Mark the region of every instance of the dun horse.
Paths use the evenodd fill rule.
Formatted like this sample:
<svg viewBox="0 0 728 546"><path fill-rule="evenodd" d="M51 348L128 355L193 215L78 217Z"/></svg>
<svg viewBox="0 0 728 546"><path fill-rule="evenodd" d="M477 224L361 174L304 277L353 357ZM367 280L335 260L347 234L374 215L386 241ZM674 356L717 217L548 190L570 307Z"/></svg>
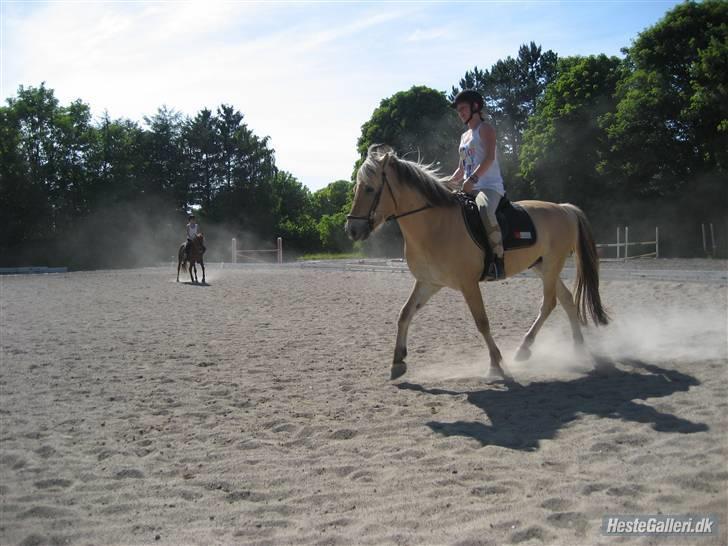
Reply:
<svg viewBox="0 0 728 546"><path fill-rule="evenodd" d="M189 252L189 256L186 255L185 248L186 244L184 243L179 247L178 258L177 281L179 283L179 275L180 269L185 270L188 264L192 284L193 283L198 283L197 269L195 264L199 263L202 269L202 284L206 284L205 275L205 269L203 257L203 249L204 239L202 234L198 234L191 242Z"/></svg>
<svg viewBox="0 0 728 546"><path fill-rule="evenodd" d="M502 356L492 336L479 285L484 265L484 253L469 235L461 214L457 198L438 174L427 166L398 158L389 146L373 145L358 172L353 205L346 224L346 233L354 240L363 240L386 220L392 218L397 220L405 240L405 257L409 268L416 280L411 293L399 315L391 378L395 379L406 373L407 332L414 315L441 287L448 287L462 292L478 329L484 338L490 354L491 375L497 375L505 379L510 377L502 365ZM577 206L537 201L520 201L519 205L526 209L534 223L538 236L535 245L505 252L505 273L510 277L530 267L536 270L543 282L543 299L538 316L524 337L515 357L520 360L530 358L530 349L538 332L558 301L568 314L574 342L578 347L583 345L580 323L585 324L588 316L598 325L609 322L599 295L598 260L594 240L586 216ZM559 277L567 258L574 250L576 254L577 274L575 299Z"/></svg>

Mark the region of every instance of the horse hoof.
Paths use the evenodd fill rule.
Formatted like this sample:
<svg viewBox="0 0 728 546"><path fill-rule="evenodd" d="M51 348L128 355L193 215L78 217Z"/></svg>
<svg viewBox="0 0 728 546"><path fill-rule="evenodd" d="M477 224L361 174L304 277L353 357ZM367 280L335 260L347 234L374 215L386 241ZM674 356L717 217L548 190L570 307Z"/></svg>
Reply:
<svg viewBox="0 0 728 546"><path fill-rule="evenodd" d="M498 383L502 383L507 385L516 383L512 375L502 370L498 371L490 370L488 374L484 378L484 382L493 384Z"/></svg>
<svg viewBox="0 0 728 546"><path fill-rule="evenodd" d="M527 360L531 357L531 353L532 354L530 349L524 347L520 347L517 352L515 356L516 361L522 361Z"/></svg>
<svg viewBox="0 0 728 546"><path fill-rule="evenodd" d="M406 373L407 369L406 363L403 362L399 363L393 363L391 370L391 375L390 380L394 380L400 377Z"/></svg>
<svg viewBox="0 0 728 546"><path fill-rule="evenodd" d="M504 380L505 378L505 374L500 370L494 370L491 368L486 375L485 378L488 381L497 381Z"/></svg>

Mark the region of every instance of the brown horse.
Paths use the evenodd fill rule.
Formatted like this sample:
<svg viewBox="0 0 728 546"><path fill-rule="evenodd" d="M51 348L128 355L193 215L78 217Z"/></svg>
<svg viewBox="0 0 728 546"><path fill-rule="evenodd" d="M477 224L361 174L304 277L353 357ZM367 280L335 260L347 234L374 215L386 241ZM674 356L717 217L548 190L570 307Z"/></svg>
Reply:
<svg viewBox="0 0 728 546"><path fill-rule="evenodd" d="M189 257L185 251L186 243L182 244L179 249L178 254L177 282L179 282L179 276L180 268L184 271L189 263L190 278L192 283L198 283L197 271L195 263L199 263L202 269L202 284L206 284L205 273L205 269L203 257L204 251L203 252L204 239L202 234L198 234L191 242L189 252Z"/></svg>
<svg viewBox="0 0 728 546"><path fill-rule="evenodd" d="M456 196L447 186L446 181L427 166L398 158L389 146L373 145L359 170L351 212L347 219L346 232L354 240L363 240L386 220L392 218L397 220L405 240L405 256L409 268L416 280L411 293L399 315L391 378L395 379L406 372L407 332L414 314L442 287L449 287L462 292L478 329L484 338L489 350L491 373L507 379L511 377L502 367L502 356L491 334L479 284L484 265L484 253L471 238L463 221ZM528 211L535 225L538 236L535 245L505 252L505 271L508 278L530 267L536 270L543 282L543 299L539 314L523 340L515 358L521 360L529 358L536 335L558 301L565 309L569 318L574 342L579 348L584 344L579 322L586 324L586 317L590 316L596 325L608 323L608 317L602 306L599 291L598 261L595 244L587 218L580 209L570 204L557 204L539 201L521 201L520 205ZM560 278L560 273L567 258L574 250L577 258L576 302Z"/></svg>

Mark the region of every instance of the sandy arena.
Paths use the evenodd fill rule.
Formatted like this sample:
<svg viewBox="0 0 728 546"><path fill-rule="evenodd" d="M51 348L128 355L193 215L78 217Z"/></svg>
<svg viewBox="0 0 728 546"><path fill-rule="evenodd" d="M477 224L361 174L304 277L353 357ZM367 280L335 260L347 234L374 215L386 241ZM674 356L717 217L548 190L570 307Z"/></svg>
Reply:
<svg viewBox="0 0 728 546"><path fill-rule="evenodd" d="M673 274L636 278L618 265L603 267L602 298L614 321L608 328L584 330L594 360L616 369L602 375L573 353L566 314L558 307L537 339L532 360L515 363L512 354L538 312L541 282L528 276L482 286L494 335L519 386L484 383L488 355L460 294L444 289L415 317L409 336L408 374L396 382L388 381L398 313L413 283L409 273L286 268L208 269L208 287L177 283L172 268L0 277L1 326L0 411L0 543L4 545L200 544L574 544L726 544L728 521L728 346L726 262L658 260L628 267ZM611 514L717 514L719 533L704 537L612 537L601 534L602 517Z"/></svg>

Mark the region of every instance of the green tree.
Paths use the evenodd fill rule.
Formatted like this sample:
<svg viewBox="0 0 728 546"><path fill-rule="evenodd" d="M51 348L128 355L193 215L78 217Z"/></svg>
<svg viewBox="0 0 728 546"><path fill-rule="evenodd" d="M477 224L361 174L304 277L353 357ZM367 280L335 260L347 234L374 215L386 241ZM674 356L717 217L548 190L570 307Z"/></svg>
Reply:
<svg viewBox="0 0 728 546"><path fill-rule="evenodd" d="M601 56L561 58L557 78L551 83L530 122L529 128L525 133L521 154L521 173L524 180L531 185L532 193L540 199L559 202L570 201L587 209L596 202L604 199L610 191L609 180L601 171L609 153L609 145L605 129L602 127L604 116L615 110L614 91L623 74L622 63L618 58Z"/></svg>
<svg viewBox="0 0 728 546"><path fill-rule="evenodd" d="M382 101L369 120L364 123L357 144L358 151L363 161L370 144L383 143L391 145L399 155L437 165L446 173L454 171L457 166L457 147L459 132L459 122L443 93L424 86L416 86L406 91L399 92Z"/></svg>
<svg viewBox="0 0 728 546"><path fill-rule="evenodd" d="M277 171L274 159L274 150L269 147L270 137L260 138L251 131L243 121L244 115L231 106L222 104L218 109L215 122L220 149L218 164L221 183L210 204L210 214L212 219L228 222L266 238L274 236L278 220L271 212L275 210L277 202L273 186Z"/></svg>
<svg viewBox="0 0 728 546"><path fill-rule="evenodd" d="M52 236L59 227L88 212L90 180L88 176L88 157L94 139L89 106L78 100L65 107L60 106L52 90L42 85L36 88L20 86L16 98L8 99L8 106L3 120L7 125L8 138L14 149L7 149L8 158L14 158L16 167L24 165L12 175L17 184L21 184L23 189L16 186L24 196L34 195L38 203L42 194L46 205L41 208L47 212L42 218L45 225L41 228L36 220L28 219L35 227L36 235L43 237Z"/></svg>
<svg viewBox="0 0 728 546"><path fill-rule="evenodd" d="M204 108L193 119L187 120L182 131L183 152L186 158L188 185L192 204L201 206L205 209L209 209L215 192L221 185L221 167L219 163L222 152L216 118L209 109Z"/></svg>
<svg viewBox="0 0 728 546"><path fill-rule="evenodd" d="M143 190L143 173L146 165L142 151L144 137L144 133L137 123L124 119L112 120L107 113L102 116L100 126L93 131L95 137L89 154L88 175L92 180L89 198L93 208L106 206L119 202L129 202L137 199Z"/></svg>
<svg viewBox="0 0 728 546"><path fill-rule="evenodd" d="M161 106L153 116L143 118L149 129L144 133L143 144L143 152L146 158L146 164L144 168L144 178L142 192L148 197L155 199L167 197L172 199L176 208L181 211L186 211L189 199L188 189L184 175L184 167L181 142L181 133L184 121L182 114L165 106Z"/></svg>
<svg viewBox="0 0 728 546"><path fill-rule="evenodd" d="M342 211L337 213L324 215L320 220L317 227L322 249L331 252L350 252L353 247L353 243L346 234L344 228L347 213Z"/></svg>
<svg viewBox="0 0 728 546"><path fill-rule="evenodd" d="M353 243L346 235L344 229L346 221L346 216L350 210L353 197L353 183L345 180L338 180L319 190L313 194L313 203L314 217L318 219L317 227L321 246L323 250L333 252L349 252L353 247Z"/></svg>
<svg viewBox="0 0 728 546"><path fill-rule="evenodd" d="M47 236L51 228L48 221L52 214L49 196L43 183L35 180L30 175L29 158L22 153L23 147L20 118L13 106L2 106L0 110L0 216L3 236L0 242L4 262L12 247L16 247Z"/></svg>
<svg viewBox="0 0 728 546"><path fill-rule="evenodd" d="M346 180L338 180L315 192L312 197L313 213L315 218L320 218L326 215L332 215L340 212L349 210L353 196L353 183Z"/></svg>
<svg viewBox="0 0 728 546"><path fill-rule="evenodd" d="M715 0L700 2L686 2L675 7L657 24L641 33L626 52L632 73L622 82L617 91L619 102L616 113L609 120L609 135L614 152L622 159L617 170L625 177L631 195L644 197L675 196L694 186L696 179L710 180L709 173L717 170L724 173L728 167L728 14L728 2Z"/></svg>

